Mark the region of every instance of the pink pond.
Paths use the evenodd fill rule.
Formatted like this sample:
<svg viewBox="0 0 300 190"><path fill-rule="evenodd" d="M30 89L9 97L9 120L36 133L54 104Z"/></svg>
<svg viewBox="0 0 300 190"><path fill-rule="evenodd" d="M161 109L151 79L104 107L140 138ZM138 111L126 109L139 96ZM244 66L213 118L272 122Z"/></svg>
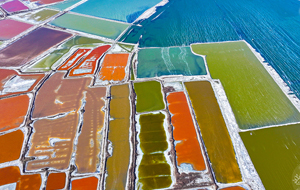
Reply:
<svg viewBox="0 0 300 190"><path fill-rule="evenodd" d="M18 35L28 29L33 25L17 21L9 19L3 19L5 20L0 20L0 40L7 40L12 38Z"/></svg>
<svg viewBox="0 0 300 190"><path fill-rule="evenodd" d="M18 0L15 0L5 3L2 5L1 6L6 12L11 13L20 11L28 9L28 7L26 6Z"/></svg>

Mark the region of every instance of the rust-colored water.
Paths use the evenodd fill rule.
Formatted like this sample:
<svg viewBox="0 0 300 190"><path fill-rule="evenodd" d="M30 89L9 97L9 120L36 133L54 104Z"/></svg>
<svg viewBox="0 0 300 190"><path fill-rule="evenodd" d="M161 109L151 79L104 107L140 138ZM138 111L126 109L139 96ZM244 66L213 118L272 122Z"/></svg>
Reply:
<svg viewBox="0 0 300 190"><path fill-rule="evenodd" d="M90 49L77 49L79 50L75 50L77 51L65 61L64 64L63 64L57 69L60 70L68 70L72 68L80 59L90 51Z"/></svg>
<svg viewBox="0 0 300 190"><path fill-rule="evenodd" d="M0 116L1 114L0 121L0 132L6 131L12 129L19 127L23 122L25 118L28 109L29 103L29 97L26 95L22 95L18 96L4 99L0 99Z"/></svg>
<svg viewBox="0 0 300 190"><path fill-rule="evenodd" d="M65 187L66 179L66 174L64 173L50 173L47 180L46 190L50 190L63 189Z"/></svg>
<svg viewBox="0 0 300 190"><path fill-rule="evenodd" d="M71 183L72 187L71 189L74 190L97 190L98 182L98 178L94 177L87 177L89 178L85 178L73 180L72 181Z"/></svg>
<svg viewBox="0 0 300 190"><path fill-rule="evenodd" d="M169 109L172 115L171 121L174 128L173 134L175 141L180 141L180 143L177 143L175 147L176 151L177 160L178 166L184 163L192 165L194 170L199 170L197 171L205 170L206 166L204 160L198 140L191 114L189 108L186 97L184 92L175 92L171 93L167 96L167 100L169 104Z"/></svg>
<svg viewBox="0 0 300 190"><path fill-rule="evenodd" d="M197 121L209 156L217 181L223 183L233 183L242 181L241 174L236 159L235 154L231 140L224 120L219 106L210 82L206 81L198 81L194 82L186 82L184 83L191 101L192 105L194 109Z"/></svg>
<svg viewBox="0 0 300 190"><path fill-rule="evenodd" d="M13 161L19 159L21 152L22 147L24 138L24 135L22 131L20 130L18 130L13 132L5 134L0 136L0 163L8 162L9 161Z"/></svg>
<svg viewBox="0 0 300 190"><path fill-rule="evenodd" d="M85 76L83 75L93 74L97 66L97 64L102 55L112 46L108 45L105 45L96 48L88 55L87 56L83 61L71 70L70 71L69 76Z"/></svg>
<svg viewBox="0 0 300 190"><path fill-rule="evenodd" d="M106 80L110 81L111 80L116 81L120 81L124 79L125 75L125 68L127 64L128 60L129 54L107 54L105 57L103 62L101 68L99 75L99 79L102 80Z"/></svg>
<svg viewBox="0 0 300 190"><path fill-rule="evenodd" d="M42 182L41 175L39 174L24 175L20 175L20 171L19 167L15 166L8 166L10 167L2 168L0 170L0 186L13 183L17 183L16 190L39 190Z"/></svg>

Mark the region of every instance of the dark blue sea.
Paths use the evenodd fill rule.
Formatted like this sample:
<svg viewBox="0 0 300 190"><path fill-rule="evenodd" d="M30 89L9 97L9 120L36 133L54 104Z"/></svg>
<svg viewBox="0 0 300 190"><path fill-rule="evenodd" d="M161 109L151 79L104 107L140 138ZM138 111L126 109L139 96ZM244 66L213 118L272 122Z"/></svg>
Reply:
<svg viewBox="0 0 300 190"><path fill-rule="evenodd" d="M121 40L130 43L139 43L139 47L157 47L182 46L197 42L214 42L236 40L244 39L254 47L273 67L300 99L300 1L296 0L171 0L165 6L157 8L157 12L149 18L137 22L128 31Z"/></svg>

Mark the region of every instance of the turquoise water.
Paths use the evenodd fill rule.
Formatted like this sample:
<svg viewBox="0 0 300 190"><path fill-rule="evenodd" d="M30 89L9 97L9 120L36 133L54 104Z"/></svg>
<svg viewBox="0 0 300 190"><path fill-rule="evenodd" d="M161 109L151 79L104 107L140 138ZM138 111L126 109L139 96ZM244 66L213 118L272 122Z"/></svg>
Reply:
<svg viewBox="0 0 300 190"><path fill-rule="evenodd" d="M49 6L48 8L54 9L62 11L72 6L81 1L82 0L65 0L67 1L60 2L56 4Z"/></svg>
<svg viewBox="0 0 300 190"><path fill-rule="evenodd" d="M159 3L162 0L132 0L128 1L120 0L110 0L104 1L100 0L90 0L72 10L74 12L103 18L116 20L131 23L137 19L143 12Z"/></svg>
<svg viewBox="0 0 300 190"><path fill-rule="evenodd" d="M201 56L194 55L191 51L190 47L174 47L172 48L155 48L143 49L139 50L138 54L138 58L137 73L138 78L145 78L161 76L168 75L182 75L186 76L199 75L205 75L207 74L204 61Z"/></svg>
<svg viewBox="0 0 300 190"><path fill-rule="evenodd" d="M296 0L219 0L212 1L195 0L171 0L168 4L159 8L156 13L148 19L138 22L139 26L134 26L127 32L128 36L121 38L122 41L134 43L139 42L140 47L162 47L188 45L197 42L214 42L244 39L262 54L262 55L275 69L296 94L300 98L300 66L299 62L300 58L300 1Z"/></svg>

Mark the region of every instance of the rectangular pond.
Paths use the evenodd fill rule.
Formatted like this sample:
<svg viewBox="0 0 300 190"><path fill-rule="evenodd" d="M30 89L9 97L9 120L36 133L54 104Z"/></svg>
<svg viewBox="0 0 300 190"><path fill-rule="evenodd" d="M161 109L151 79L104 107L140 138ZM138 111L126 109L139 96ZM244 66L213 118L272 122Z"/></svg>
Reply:
<svg viewBox="0 0 300 190"><path fill-rule="evenodd" d="M211 164L217 181L221 183L234 183L242 181L241 173L237 162L236 157L231 140L230 136L228 132L227 128L214 92L211 85L209 81L198 81L194 82L185 82L184 84L188 93L200 130Z"/></svg>
<svg viewBox="0 0 300 190"><path fill-rule="evenodd" d="M198 44L192 45L192 49L196 54L206 55L207 64L212 78L216 79L220 79L224 88L230 104L234 113L239 126L242 129L255 128L270 125L274 125L298 121L300 121L300 116L299 112L290 101L276 83L245 42L241 41L235 42Z"/></svg>
<svg viewBox="0 0 300 190"><path fill-rule="evenodd" d="M93 17L87 16L71 13L67 13L52 21L50 24L58 27L65 28L87 33L111 39L116 39L129 25L125 23L122 23L100 19Z"/></svg>
<svg viewBox="0 0 300 190"><path fill-rule="evenodd" d="M181 75L185 76L200 75L205 75L207 74L204 61L202 57L192 53L190 47L173 47L169 48L167 47L165 48L154 48L140 49L138 52L137 78L145 78L165 76L172 75Z"/></svg>

